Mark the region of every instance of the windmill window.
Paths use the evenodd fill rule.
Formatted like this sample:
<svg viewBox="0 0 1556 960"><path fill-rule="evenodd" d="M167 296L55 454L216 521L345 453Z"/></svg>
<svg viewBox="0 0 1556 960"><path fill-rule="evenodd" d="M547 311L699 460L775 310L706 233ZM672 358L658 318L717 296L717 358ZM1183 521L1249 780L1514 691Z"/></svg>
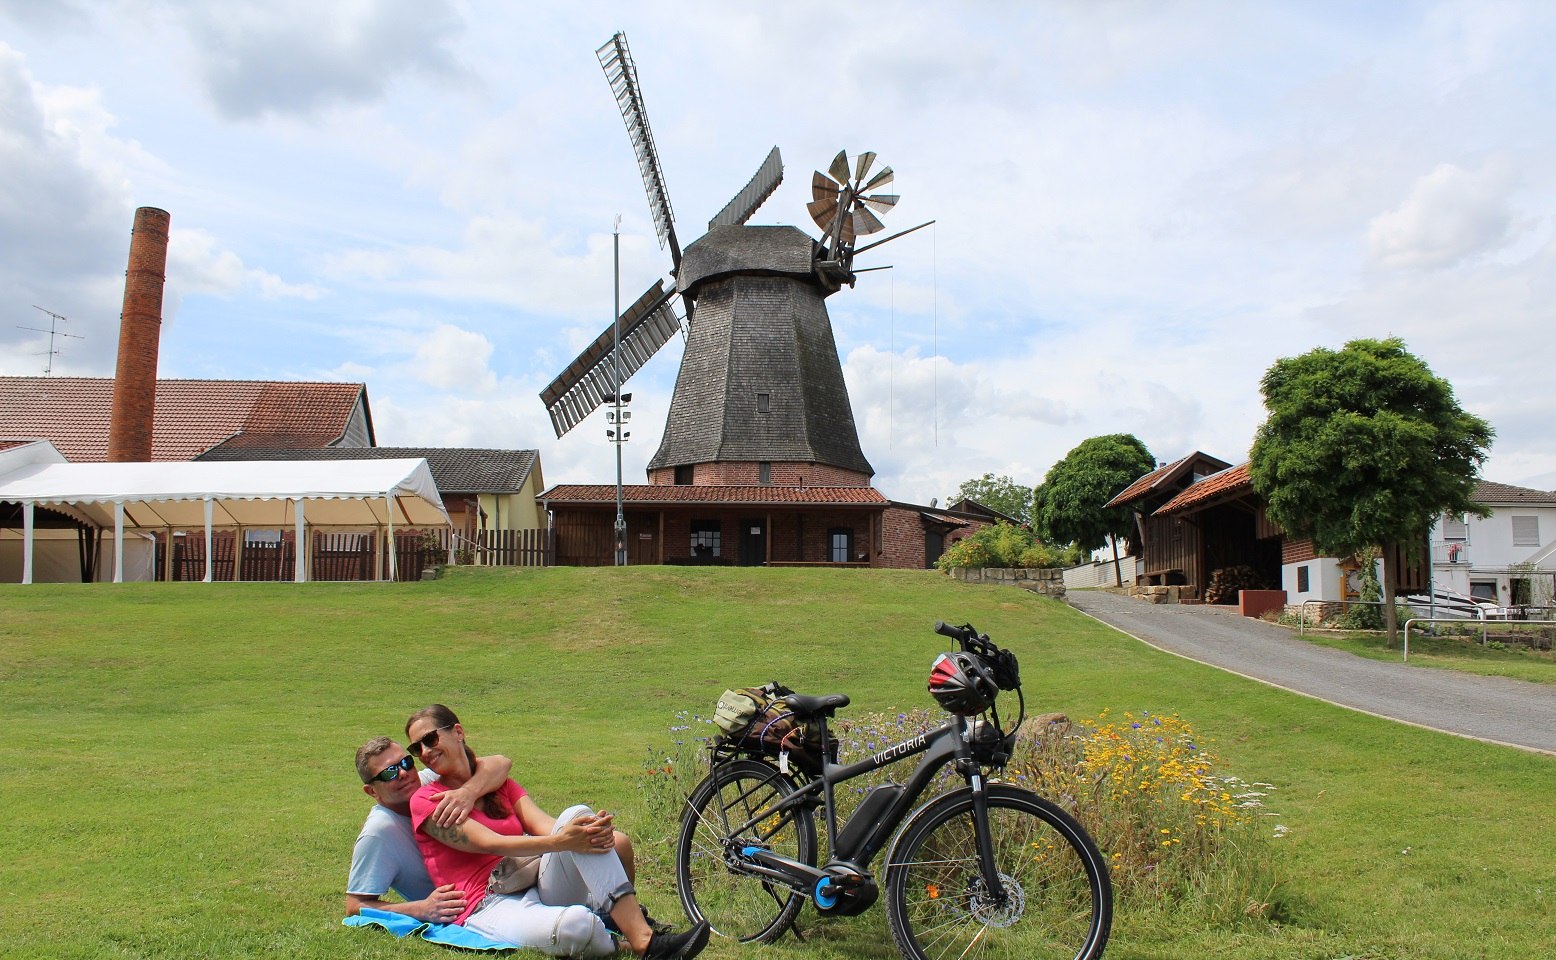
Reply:
<svg viewBox="0 0 1556 960"><path fill-rule="evenodd" d="M1511 517L1513 542L1513 546L1540 546L1539 521L1539 516L1516 516Z"/></svg>
<svg viewBox="0 0 1556 960"><path fill-rule="evenodd" d="M683 465L674 467L674 485L692 485L694 482L692 465Z"/></svg>
<svg viewBox="0 0 1556 960"><path fill-rule="evenodd" d="M771 466L770 462L759 462L759 483L762 485L771 485Z"/></svg>
<svg viewBox="0 0 1556 960"><path fill-rule="evenodd" d="M834 528L829 531L829 561L836 563L845 563L850 561L852 557L853 531L849 528Z"/></svg>
<svg viewBox="0 0 1556 960"><path fill-rule="evenodd" d="M692 520L691 525L691 552L692 556L715 557L721 556L721 526L718 520Z"/></svg>
<svg viewBox="0 0 1556 960"><path fill-rule="evenodd" d="M765 414L770 412L770 394L766 393L757 393L757 412Z"/></svg>

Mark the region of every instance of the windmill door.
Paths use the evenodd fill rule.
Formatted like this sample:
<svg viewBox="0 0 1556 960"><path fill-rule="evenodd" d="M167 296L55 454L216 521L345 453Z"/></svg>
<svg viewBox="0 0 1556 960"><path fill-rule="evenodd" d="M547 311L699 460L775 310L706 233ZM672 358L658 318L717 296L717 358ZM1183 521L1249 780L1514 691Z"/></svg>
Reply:
<svg viewBox="0 0 1556 960"><path fill-rule="evenodd" d="M765 521L761 519L741 519L741 532L740 565L747 566L763 565L766 561L766 532Z"/></svg>

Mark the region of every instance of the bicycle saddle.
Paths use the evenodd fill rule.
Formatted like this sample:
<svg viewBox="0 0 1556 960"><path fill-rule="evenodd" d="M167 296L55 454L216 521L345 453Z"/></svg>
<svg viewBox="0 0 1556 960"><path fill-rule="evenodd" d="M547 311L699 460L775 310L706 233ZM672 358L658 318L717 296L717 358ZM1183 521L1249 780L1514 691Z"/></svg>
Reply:
<svg viewBox="0 0 1556 960"><path fill-rule="evenodd" d="M831 717L836 709L847 706L851 700L846 694L835 694L815 696L794 693L786 696L784 700L797 716L803 718L820 715Z"/></svg>

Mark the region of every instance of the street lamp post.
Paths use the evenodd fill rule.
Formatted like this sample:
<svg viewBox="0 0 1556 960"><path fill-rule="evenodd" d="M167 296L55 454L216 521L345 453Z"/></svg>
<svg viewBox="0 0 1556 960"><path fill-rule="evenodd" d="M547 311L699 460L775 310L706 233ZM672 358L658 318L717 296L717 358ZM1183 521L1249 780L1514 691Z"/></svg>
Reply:
<svg viewBox="0 0 1556 960"><path fill-rule="evenodd" d="M621 326L620 317L619 244L619 230L621 217L618 213L613 229L613 270L614 278L613 311L613 376L614 388L612 398L613 409L610 418L615 428L607 432L615 448L616 470L616 513L614 526L615 538L615 566L627 566L626 533L623 504L622 461L622 445L628 437L622 414L623 395L621 387L620 344Z"/></svg>

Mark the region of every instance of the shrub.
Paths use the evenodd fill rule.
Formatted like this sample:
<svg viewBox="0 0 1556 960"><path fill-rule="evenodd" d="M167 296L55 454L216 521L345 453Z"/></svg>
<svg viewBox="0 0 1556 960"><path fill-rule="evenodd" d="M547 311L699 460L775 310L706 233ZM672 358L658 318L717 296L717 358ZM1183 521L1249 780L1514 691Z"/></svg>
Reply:
<svg viewBox="0 0 1556 960"><path fill-rule="evenodd" d="M953 569L983 567L1052 567L1069 566L1079 562L1079 551L1072 547L1056 547L1038 540L1031 530L1002 522L986 527L959 541L944 552L937 562L939 569Z"/></svg>
<svg viewBox="0 0 1556 960"><path fill-rule="evenodd" d="M1206 923L1227 925L1272 918L1278 881L1272 842L1287 834L1286 826L1270 823L1264 800L1275 787L1235 777L1180 716L1126 713L1116 722L1105 711L1092 723L1026 723L1002 779L1027 787L1062 806L1084 825L1108 860L1120 909L1191 914ZM707 748L718 731L709 720L682 711L669 727L672 743L664 749L650 748L641 787L654 825L671 847L685 798L708 771ZM929 709L889 714L867 714L837 720L832 726L841 762L848 763L940 725L945 716ZM839 785L835 797L842 822L871 787L891 781L905 783L913 761L884 767ZM919 800L920 804L961 783L947 765Z"/></svg>

